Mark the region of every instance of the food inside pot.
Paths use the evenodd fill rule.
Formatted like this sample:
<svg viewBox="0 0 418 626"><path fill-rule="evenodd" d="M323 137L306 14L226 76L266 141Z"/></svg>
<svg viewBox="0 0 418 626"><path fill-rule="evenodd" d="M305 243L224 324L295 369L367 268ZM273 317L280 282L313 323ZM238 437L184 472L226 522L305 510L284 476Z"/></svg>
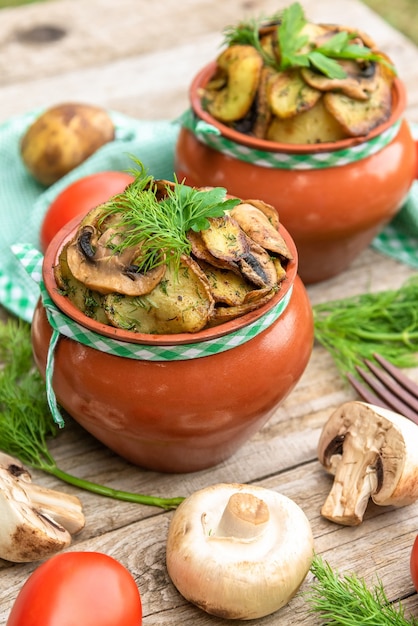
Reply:
<svg viewBox="0 0 418 626"><path fill-rule="evenodd" d="M226 47L217 58L215 72L201 92L202 107L214 118L240 132L259 138L283 143L308 144L337 141L341 139L366 135L390 116L392 104L391 89L395 71L390 59L380 50L368 35L345 26L330 24L315 24L307 21L299 3L293 3L280 14L269 19L239 24L226 30Z"/></svg>
<svg viewBox="0 0 418 626"><path fill-rule="evenodd" d="M58 289L85 315L99 322L138 333L159 334L194 332L228 321L260 307L272 298L286 278L286 267L292 255L279 231L279 219L275 209L262 201L227 198L224 188L193 188L181 183L154 179L144 173L143 168L125 191L90 211L80 223L73 237L62 247L54 273Z"/></svg>

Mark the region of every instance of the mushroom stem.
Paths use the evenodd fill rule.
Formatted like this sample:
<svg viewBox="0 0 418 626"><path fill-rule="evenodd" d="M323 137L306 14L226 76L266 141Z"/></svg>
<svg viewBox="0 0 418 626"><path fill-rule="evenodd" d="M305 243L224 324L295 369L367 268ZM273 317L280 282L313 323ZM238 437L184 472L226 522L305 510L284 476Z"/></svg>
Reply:
<svg viewBox="0 0 418 626"><path fill-rule="evenodd" d="M216 530L213 536L220 537L237 538L250 540L260 536L264 531L270 519L269 509L266 503L262 500L250 493L240 492L232 495L229 499Z"/></svg>

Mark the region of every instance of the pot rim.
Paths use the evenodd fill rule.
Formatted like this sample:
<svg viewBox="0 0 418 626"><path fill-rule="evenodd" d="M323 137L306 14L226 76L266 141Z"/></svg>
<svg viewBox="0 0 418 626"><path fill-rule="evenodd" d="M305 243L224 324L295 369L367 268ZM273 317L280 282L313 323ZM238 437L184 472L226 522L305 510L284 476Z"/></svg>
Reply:
<svg viewBox="0 0 418 626"><path fill-rule="evenodd" d="M59 256L64 246L73 236L83 217L77 216L64 226L55 236L49 245L45 253L42 269L42 276L45 287L50 297L58 309L70 318L88 330L118 341L139 344L159 346L164 346L203 342L227 335L247 326L263 316L288 295L294 283L298 269L298 255L295 243L286 228L280 223L279 230L285 241L293 257L286 267L286 277L281 284L279 291L263 306L242 316L225 323L193 333L160 334L162 335L138 333L117 328L96 321L86 316L65 296L60 293L54 277L54 267L58 262Z"/></svg>
<svg viewBox="0 0 418 626"><path fill-rule="evenodd" d="M286 144L253 137L237 131L217 120L202 108L200 91L207 83L214 73L216 66L216 61L212 61L203 67L195 76L190 86L189 95L191 106L198 118L218 129L223 136L236 143L268 152L299 154L330 152L346 149L368 141L381 134L393 125L402 115L406 107L406 89L404 84L398 77L394 78L392 89L392 109L389 118L384 122L376 127L366 135L339 140L335 142L326 142L318 144Z"/></svg>

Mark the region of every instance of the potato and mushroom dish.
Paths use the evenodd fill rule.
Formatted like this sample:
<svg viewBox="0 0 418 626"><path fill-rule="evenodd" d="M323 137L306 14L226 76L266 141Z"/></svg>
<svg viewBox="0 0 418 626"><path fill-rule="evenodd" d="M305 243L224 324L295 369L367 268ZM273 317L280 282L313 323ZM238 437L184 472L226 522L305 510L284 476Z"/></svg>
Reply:
<svg viewBox="0 0 418 626"><path fill-rule="evenodd" d="M54 271L56 282L61 292L86 315L102 323L138 333L167 334L198 331L236 318L263 305L277 292L286 276L286 266L292 256L280 232L277 213L273 207L257 200L227 199L224 188L195 189L180 183L154 179L142 170L124 192L90 211L81 222L73 238L64 245Z"/></svg>
<svg viewBox="0 0 418 626"><path fill-rule="evenodd" d="M367 34L342 25L308 23L299 3L294 3L280 14L266 21L239 24L226 30L226 47L217 58L215 72L201 93L202 107L216 119L240 132L259 138L282 143L307 144L337 141L346 138L366 135L389 117L391 110L391 88L395 72L390 60L379 50Z"/></svg>

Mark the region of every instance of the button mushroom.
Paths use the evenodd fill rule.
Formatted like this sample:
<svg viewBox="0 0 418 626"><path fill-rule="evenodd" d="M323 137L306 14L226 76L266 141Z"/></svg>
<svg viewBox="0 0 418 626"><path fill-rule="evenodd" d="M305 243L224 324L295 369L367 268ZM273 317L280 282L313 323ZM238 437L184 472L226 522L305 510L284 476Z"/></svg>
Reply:
<svg viewBox="0 0 418 626"><path fill-rule="evenodd" d="M353 526L361 523L370 497L376 505L403 507L418 500L418 426L407 418L391 411L370 404L354 401L345 403L332 414L322 431L318 446L318 458L327 471L335 476L332 488L321 510L321 514L329 520L344 525Z"/></svg>
<svg viewBox="0 0 418 626"><path fill-rule="evenodd" d="M256 619L274 612L286 604L297 591L308 573L313 557L313 541L311 527L304 513L296 503L277 492L259 487L240 484L218 484L198 491L185 499L175 512L169 528L166 556L168 573L174 585L185 598L210 614L229 619Z"/></svg>
<svg viewBox="0 0 418 626"><path fill-rule="evenodd" d="M31 476L27 469L15 458L0 452L0 558L14 562L29 562L46 558L70 545L72 535L82 530L85 522L80 501L76 497L36 485L31 480Z"/></svg>

